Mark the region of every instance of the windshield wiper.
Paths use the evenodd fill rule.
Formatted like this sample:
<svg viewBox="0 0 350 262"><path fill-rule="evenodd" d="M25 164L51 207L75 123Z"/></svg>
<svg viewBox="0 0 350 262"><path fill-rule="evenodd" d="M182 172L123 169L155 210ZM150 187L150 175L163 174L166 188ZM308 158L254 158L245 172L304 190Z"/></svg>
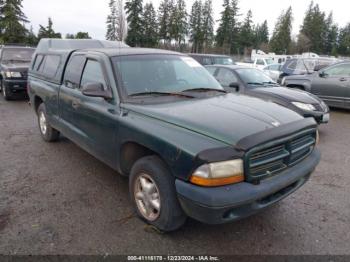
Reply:
<svg viewBox="0 0 350 262"><path fill-rule="evenodd" d="M227 93L227 91L219 89L211 88L192 88L194 89L189 89L182 91L182 93L189 92L211 92L215 91L213 92Z"/></svg>
<svg viewBox="0 0 350 262"><path fill-rule="evenodd" d="M263 84L270 85L279 85L275 82L269 81L267 82L263 82Z"/></svg>
<svg viewBox="0 0 350 262"><path fill-rule="evenodd" d="M137 93L129 95L130 97L147 96L175 96L189 98L195 98L192 96L186 95L181 93L177 93L163 92L157 92L153 91L155 92L145 92Z"/></svg>
<svg viewBox="0 0 350 262"><path fill-rule="evenodd" d="M254 82L249 82L246 84L251 85L255 85L264 86L264 83Z"/></svg>

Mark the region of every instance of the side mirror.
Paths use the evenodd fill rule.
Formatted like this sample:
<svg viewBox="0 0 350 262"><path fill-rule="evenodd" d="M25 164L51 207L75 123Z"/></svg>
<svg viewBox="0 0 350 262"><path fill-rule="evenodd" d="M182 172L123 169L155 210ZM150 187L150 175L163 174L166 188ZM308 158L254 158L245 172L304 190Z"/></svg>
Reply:
<svg viewBox="0 0 350 262"><path fill-rule="evenodd" d="M324 71L320 71L322 72L319 72L319 77L324 78L328 77L327 76L327 75Z"/></svg>
<svg viewBox="0 0 350 262"><path fill-rule="evenodd" d="M104 87L102 83L86 83L82 88L82 94L89 97L100 97L106 99L111 99L112 97L112 95L110 91L108 91L104 90Z"/></svg>
<svg viewBox="0 0 350 262"><path fill-rule="evenodd" d="M231 88L233 88L237 90L235 91L239 91L239 83L235 82L232 83L228 86Z"/></svg>

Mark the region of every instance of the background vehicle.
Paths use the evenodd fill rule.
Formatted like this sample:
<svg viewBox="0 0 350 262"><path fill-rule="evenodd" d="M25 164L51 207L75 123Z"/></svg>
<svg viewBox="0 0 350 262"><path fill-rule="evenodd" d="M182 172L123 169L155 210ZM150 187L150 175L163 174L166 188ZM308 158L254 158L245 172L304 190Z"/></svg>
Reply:
<svg viewBox="0 0 350 262"><path fill-rule="evenodd" d="M5 99L5 100L9 100L14 97L19 96L23 97L27 95L26 93L28 72L29 65L33 54L35 50L34 48L18 46L3 46L0 50L0 88Z"/></svg>
<svg viewBox="0 0 350 262"><path fill-rule="evenodd" d="M256 58L256 59L251 62L253 63L237 63L239 62L235 63L240 66L244 66L248 67L257 68L261 70L262 70L266 67L275 63L272 58Z"/></svg>
<svg viewBox="0 0 350 262"><path fill-rule="evenodd" d="M282 73L281 74L278 82L283 84L283 78L287 76L296 75L302 75L311 74L319 70L328 66L336 63L340 61L339 60L332 58L295 58L293 59L287 60L285 64L283 65L281 69Z"/></svg>
<svg viewBox="0 0 350 262"><path fill-rule="evenodd" d="M329 109L323 101L317 97L309 93L299 90L295 90L283 87L280 86L258 69L255 69L238 66L207 66L209 72L214 75L219 82L227 91L244 94L264 99L268 101L272 101L277 104L282 105L296 112L305 117L313 117L317 123L328 123L330 118Z"/></svg>
<svg viewBox="0 0 350 262"><path fill-rule="evenodd" d="M277 82L282 72L281 70L282 66L281 64L273 64L264 68L263 70L270 78L276 82Z"/></svg>
<svg viewBox="0 0 350 262"><path fill-rule="evenodd" d="M29 92L31 103L37 115L41 134L45 141L56 141L61 133L84 149L120 173L129 177L130 196L138 214L142 219L164 231L170 231L179 228L189 216L203 222L214 224L224 223L248 216L274 204L298 189L307 181L320 160L320 154L316 148L317 126L313 118L305 119L296 113L284 107L252 97L228 94L212 76L195 60L182 54L161 50L130 48L110 48L70 50L56 50L48 47L47 43L41 42L32 63L29 78Z"/></svg>
<svg viewBox="0 0 350 262"><path fill-rule="evenodd" d="M212 65L216 64L227 65L234 65L235 63L232 57L223 55L204 54L187 54L194 59L202 65Z"/></svg>
<svg viewBox="0 0 350 262"><path fill-rule="evenodd" d="M350 109L350 62L342 62L322 69L318 72L308 75L302 75L290 76L285 78L284 85L291 88L296 88L308 91L316 95L326 102L329 106Z"/></svg>

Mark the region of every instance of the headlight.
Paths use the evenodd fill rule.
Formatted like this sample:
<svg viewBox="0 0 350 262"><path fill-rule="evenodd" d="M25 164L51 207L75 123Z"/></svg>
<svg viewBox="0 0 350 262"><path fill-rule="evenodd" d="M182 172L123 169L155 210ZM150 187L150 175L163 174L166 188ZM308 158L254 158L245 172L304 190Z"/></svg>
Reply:
<svg viewBox="0 0 350 262"><path fill-rule="evenodd" d="M243 160L239 159L235 160L208 164L199 167L193 174L190 180L193 184L206 187L213 187L220 186L242 182L244 181Z"/></svg>
<svg viewBox="0 0 350 262"><path fill-rule="evenodd" d="M292 102L292 104L299 108L303 110L310 111L316 111L316 109L312 104L308 104L299 102Z"/></svg>
<svg viewBox="0 0 350 262"><path fill-rule="evenodd" d="M9 78L21 78L22 76L20 72L14 72L9 71L5 72L6 77Z"/></svg>

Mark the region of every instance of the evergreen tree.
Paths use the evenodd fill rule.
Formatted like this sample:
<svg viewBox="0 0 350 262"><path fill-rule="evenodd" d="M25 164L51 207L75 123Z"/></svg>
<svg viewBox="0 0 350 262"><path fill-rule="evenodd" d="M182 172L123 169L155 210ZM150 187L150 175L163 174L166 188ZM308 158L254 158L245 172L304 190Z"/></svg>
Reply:
<svg viewBox="0 0 350 262"><path fill-rule="evenodd" d="M267 45L269 41L269 31L267 21L266 19L262 25L260 25L258 24L255 29L255 39L254 48L257 49L261 49L262 44L263 45Z"/></svg>
<svg viewBox="0 0 350 262"><path fill-rule="evenodd" d="M331 12L328 16L325 22L325 26L324 43L324 51L323 49L324 54L331 55L337 55L337 50L338 46L337 40L338 42L338 30L339 32L338 26L334 23L333 18L333 13Z"/></svg>
<svg viewBox="0 0 350 262"><path fill-rule="evenodd" d="M143 0L128 0L126 3L125 8L127 16L127 20L129 25L126 41L127 44L133 47L138 46L142 46L143 42L143 34L142 30L143 28L142 24L143 4Z"/></svg>
<svg viewBox="0 0 350 262"><path fill-rule="evenodd" d="M238 12L239 11L238 6L238 0L224 0L223 7L224 9L221 13L221 17L218 29L217 30L216 40L217 46L222 48L224 52L234 53L238 45L238 37L239 31L238 33L239 24L237 20Z"/></svg>
<svg viewBox="0 0 350 262"><path fill-rule="evenodd" d="M292 37L291 39L292 25L293 17L292 13L292 9L290 6L284 13L284 10L278 19L272 37L270 41L270 47L274 52L279 53L287 53L289 50L291 45Z"/></svg>
<svg viewBox="0 0 350 262"><path fill-rule="evenodd" d="M143 21L144 42L144 46L147 47L153 47L157 46L158 40L158 29L157 16L156 12L152 3L147 3L144 8Z"/></svg>
<svg viewBox="0 0 350 262"><path fill-rule="evenodd" d="M350 23L340 30L339 37L339 46L338 50L339 54L346 56L349 56L350 54Z"/></svg>
<svg viewBox="0 0 350 262"><path fill-rule="evenodd" d="M322 53L325 49L324 45L325 45L324 39L326 30L325 13L321 11L318 4L315 5L311 2L305 16L303 24L301 28L300 32L309 39L311 43L310 50L317 53Z"/></svg>
<svg viewBox="0 0 350 262"><path fill-rule="evenodd" d="M51 18L48 18L48 25L45 27L41 25L39 25L40 29L39 27L38 38L39 40L43 38L62 38L62 37L61 33L56 33L53 28L53 23Z"/></svg>
<svg viewBox="0 0 350 262"><path fill-rule="evenodd" d="M1 18L0 22L1 38L4 43L24 43L26 39L27 33L28 32L24 25L24 24L29 22L26 17L22 10L22 0L4 0L0 2L0 10Z"/></svg>
<svg viewBox="0 0 350 262"><path fill-rule="evenodd" d="M91 38L88 32L79 32L75 35L75 39L91 39Z"/></svg>
<svg viewBox="0 0 350 262"><path fill-rule="evenodd" d="M192 53L197 53L201 52L203 44L203 27L202 23L203 19L202 14L203 16L203 8L201 0L196 0L193 5L191 11L189 26L190 26L190 41L192 44Z"/></svg>
<svg viewBox="0 0 350 262"><path fill-rule="evenodd" d="M162 0L159 7L158 14L158 23L160 26L159 31L159 35L160 39L164 41L169 42L171 41L171 29L172 21L171 15L173 7L173 1L171 0Z"/></svg>
<svg viewBox="0 0 350 262"><path fill-rule="evenodd" d="M27 44L31 46L36 46L38 43L38 39L33 30L33 27L31 26L29 31L27 32L26 41L25 40L26 44Z"/></svg>
<svg viewBox="0 0 350 262"><path fill-rule="evenodd" d="M107 18L107 28L106 39L112 41L116 41L117 39L117 17L116 3L115 0L110 0L109 7L110 9L110 13Z"/></svg>
<svg viewBox="0 0 350 262"><path fill-rule="evenodd" d="M170 26L170 34L171 38L175 40L180 48L182 42L184 42L186 37L187 31L187 17L186 4L184 0L176 0L175 5L174 3L173 9L171 13Z"/></svg>
<svg viewBox="0 0 350 262"><path fill-rule="evenodd" d="M212 0L206 0L204 4L203 11L203 20L202 24L203 28L202 27L203 35L203 48L205 49L212 46L213 45L214 37L214 26L213 9Z"/></svg>
<svg viewBox="0 0 350 262"><path fill-rule="evenodd" d="M65 39L75 39L75 35L73 34L67 33L65 37Z"/></svg>
<svg viewBox="0 0 350 262"><path fill-rule="evenodd" d="M252 12L253 11L249 10L243 24L242 25L240 29L240 46L245 49L248 48L253 47L255 38L255 34L253 26L252 16Z"/></svg>

